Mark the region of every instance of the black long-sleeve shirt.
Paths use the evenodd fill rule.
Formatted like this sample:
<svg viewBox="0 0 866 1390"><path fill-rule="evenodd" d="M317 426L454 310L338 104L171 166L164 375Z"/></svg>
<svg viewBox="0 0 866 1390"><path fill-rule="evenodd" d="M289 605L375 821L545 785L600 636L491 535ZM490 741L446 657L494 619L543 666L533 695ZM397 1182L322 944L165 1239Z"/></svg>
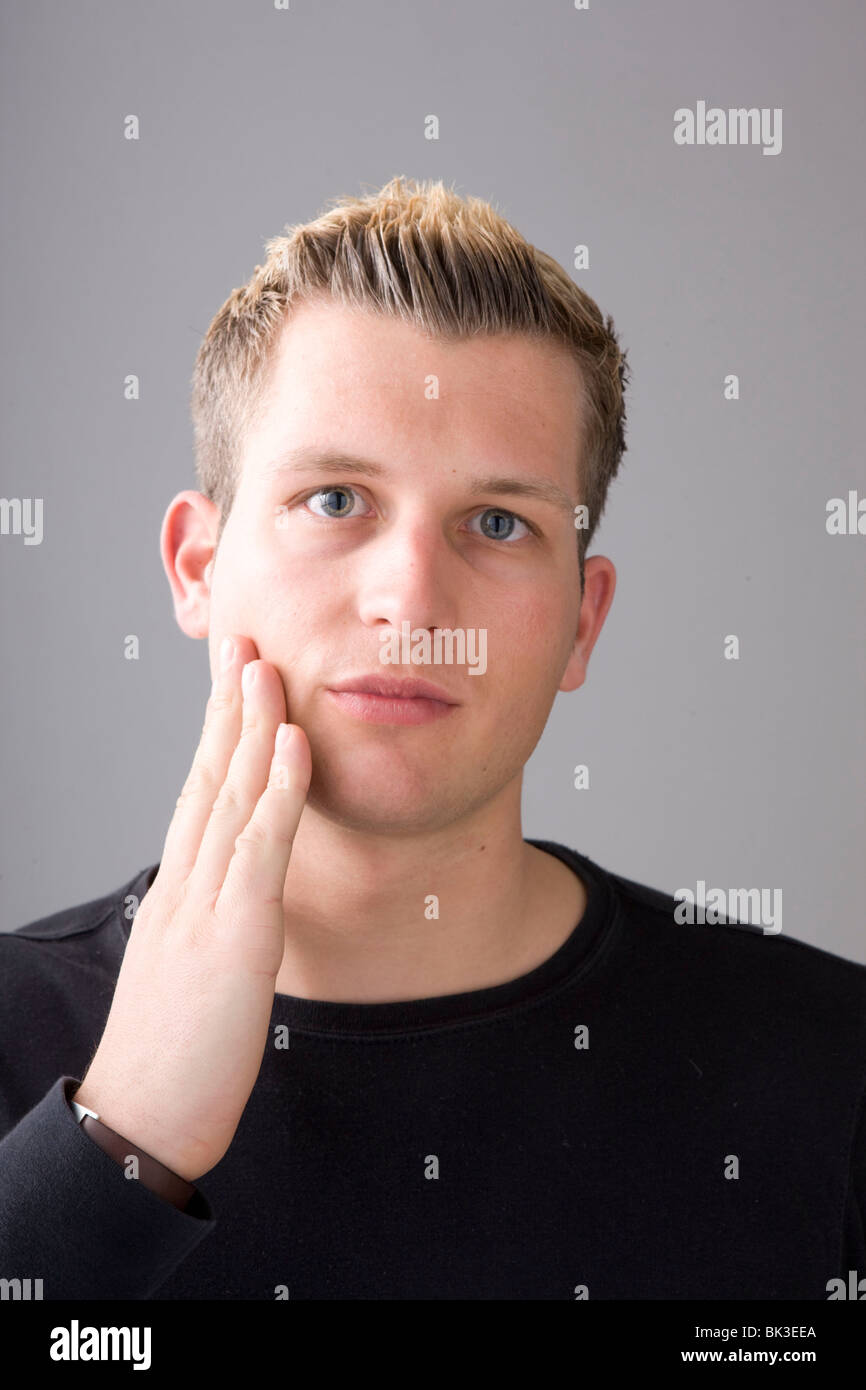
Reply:
<svg viewBox="0 0 866 1390"><path fill-rule="evenodd" d="M585 914L565 943L534 971L496 987L430 999L369 1005L311 1001L276 993L263 1065L231 1146L182 1212L134 1180L79 1127L69 1104L101 1035L130 928L131 902L143 898L159 867L152 864L115 892L0 936L0 1278L42 1279L45 1299L827 1299L829 1280L866 1274L866 967L750 924L679 925L671 895L624 879L560 844L529 840L577 870L589 891Z"/></svg>

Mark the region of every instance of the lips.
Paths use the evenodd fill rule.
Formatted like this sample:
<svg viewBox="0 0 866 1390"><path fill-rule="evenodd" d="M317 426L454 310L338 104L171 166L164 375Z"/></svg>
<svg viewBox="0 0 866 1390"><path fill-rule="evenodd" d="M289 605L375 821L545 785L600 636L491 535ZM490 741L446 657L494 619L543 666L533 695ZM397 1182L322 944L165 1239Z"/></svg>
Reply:
<svg viewBox="0 0 866 1390"><path fill-rule="evenodd" d="M414 678L403 679L371 673L367 675L347 679L336 686L327 688L327 696L344 715L367 724L412 726L427 725L452 718L459 704L447 691L431 682Z"/></svg>
<svg viewBox="0 0 866 1390"><path fill-rule="evenodd" d="M414 678L395 678L384 677L378 674L371 674L349 679L329 687L333 691L343 693L358 693L398 699L412 699L433 700L448 705L460 704L447 691L431 682Z"/></svg>

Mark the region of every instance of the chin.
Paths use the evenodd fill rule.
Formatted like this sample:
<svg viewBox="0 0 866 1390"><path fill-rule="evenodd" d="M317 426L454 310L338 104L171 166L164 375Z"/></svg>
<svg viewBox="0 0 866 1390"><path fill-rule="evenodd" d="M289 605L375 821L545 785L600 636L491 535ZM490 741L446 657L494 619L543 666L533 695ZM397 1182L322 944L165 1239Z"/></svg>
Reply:
<svg viewBox="0 0 866 1390"><path fill-rule="evenodd" d="M449 812L452 803L459 800L446 786L441 775L437 775L430 767L408 767L404 761L391 759L385 750L376 749L372 758L356 752L343 759L317 760L313 752L313 774L307 796L307 805L328 820L355 830L392 835L435 829L454 818Z"/></svg>
<svg viewBox="0 0 866 1390"><path fill-rule="evenodd" d="M451 824L452 818L440 806L423 805L400 806L382 801L370 801L368 797L363 798L314 800L308 797L308 803L322 818L342 827L362 834L383 836L390 838L433 832Z"/></svg>

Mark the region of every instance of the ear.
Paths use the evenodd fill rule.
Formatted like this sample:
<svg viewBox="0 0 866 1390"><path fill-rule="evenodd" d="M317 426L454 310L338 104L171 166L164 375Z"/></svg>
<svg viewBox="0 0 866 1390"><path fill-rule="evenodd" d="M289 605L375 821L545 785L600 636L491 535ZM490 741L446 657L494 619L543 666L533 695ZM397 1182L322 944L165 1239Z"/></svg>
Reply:
<svg viewBox="0 0 866 1390"><path fill-rule="evenodd" d="M161 557L173 596L175 617L182 631L190 637L203 638L208 636L210 617L210 588L220 516L219 508L199 491L185 491L178 494L169 505L163 520L160 538Z"/></svg>
<svg viewBox="0 0 866 1390"><path fill-rule="evenodd" d="M575 638L572 652L558 689L565 692L577 689L584 683L590 655L603 625L612 602L616 586L616 571L612 562L605 556L594 556L585 562L584 573L584 589L581 603L578 628Z"/></svg>

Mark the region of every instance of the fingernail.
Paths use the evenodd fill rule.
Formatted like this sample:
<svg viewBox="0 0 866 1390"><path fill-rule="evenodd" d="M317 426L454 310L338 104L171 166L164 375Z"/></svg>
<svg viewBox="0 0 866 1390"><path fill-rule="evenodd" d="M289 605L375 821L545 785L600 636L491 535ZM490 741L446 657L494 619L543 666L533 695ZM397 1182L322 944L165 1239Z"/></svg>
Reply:
<svg viewBox="0 0 866 1390"><path fill-rule="evenodd" d="M235 649L233 640L229 637L225 637L221 643L219 655L220 663L220 669L224 671L227 670L231 663Z"/></svg>
<svg viewBox="0 0 866 1390"><path fill-rule="evenodd" d="M244 694L248 693L255 680L256 674L256 666L252 663L247 663L244 667L242 673L242 687Z"/></svg>

